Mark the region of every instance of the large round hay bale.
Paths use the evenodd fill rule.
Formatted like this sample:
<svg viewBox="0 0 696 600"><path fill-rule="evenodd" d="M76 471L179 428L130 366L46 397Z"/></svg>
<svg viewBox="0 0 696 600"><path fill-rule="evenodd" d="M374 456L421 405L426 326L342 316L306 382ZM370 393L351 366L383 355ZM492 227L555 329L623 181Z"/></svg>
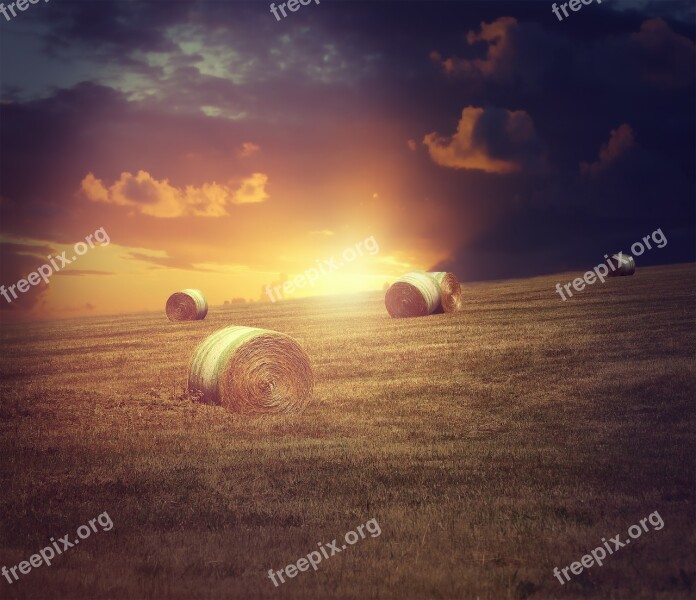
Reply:
<svg viewBox="0 0 696 600"><path fill-rule="evenodd" d="M184 321L201 320L205 318L208 311L208 306L207 301L201 291L196 289L185 289L170 296L166 304L166 315L170 321Z"/></svg>
<svg viewBox="0 0 696 600"><path fill-rule="evenodd" d="M442 312L448 313L460 311L462 303L462 292L460 283L455 274L448 272L430 272L429 274L434 277L440 286L441 294L441 306Z"/></svg>
<svg viewBox="0 0 696 600"><path fill-rule="evenodd" d="M196 348L190 364L188 382L189 391L203 402L220 405L233 412L265 414L290 413L304 409L309 401L314 385L312 370L308 356L294 339L284 334L268 330L238 326L229 326L210 335Z"/></svg>
<svg viewBox="0 0 696 600"><path fill-rule="evenodd" d="M635 266L635 261L632 255L618 254L608 258L608 262L610 266L609 276L612 277L629 276L634 274L636 269Z"/></svg>
<svg viewBox="0 0 696 600"><path fill-rule="evenodd" d="M423 316L434 313L440 306L441 300L440 284L428 273L419 271L408 273L399 278L388 290L385 295L385 305L390 316L397 318Z"/></svg>

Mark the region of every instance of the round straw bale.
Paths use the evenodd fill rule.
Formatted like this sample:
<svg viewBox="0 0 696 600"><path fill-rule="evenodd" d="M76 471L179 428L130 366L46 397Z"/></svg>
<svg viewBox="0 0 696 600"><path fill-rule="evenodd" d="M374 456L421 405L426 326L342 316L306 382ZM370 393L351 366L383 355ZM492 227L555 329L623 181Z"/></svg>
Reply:
<svg viewBox="0 0 696 600"><path fill-rule="evenodd" d="M249 414L269 414L297 412L305 408L309 401L314 383L309 357L294 339L284 334L268 330L238 326L229 326L212 334L201 343L194 352L189 369L188 386L191 393L198 396L202 402L220 405L233 412Z"/></svg>
<svg viewBox="0 0 696 600"><path fill-rule="evenodd" d="M435 312L440 306L441 298L440 285L429 273L419 271L408 273L399 278L388 290L385 295L385 305L388 312L393 318L424 316Z"/></svg>
<svg viewBox="0 0 696 600"><path fill-rule="evenodd" d="M166 304L166 312L167 316L170 321L184 321L201 320L206 317L208 310L208 306L207 301L201 291L196 289L185 289L170 296Z"/></svg>
<svg viewBox="0 0 696 600"><path fill-rule="evenodd" d="M441 289L441 306L442 312L448 313L460 311L462 302L462 295L461 286L457 278L453 273L447 272L431 272L430 275L434 277L439 284Z"/></svg>
<svg viewBox="0 0 696 600"><path fill-rule="evenodd" d="M608 260L615 269L616 270L610 270L609 275L611 277L629 276L635 274L635 261L632 255L618 254L610 257Z"/></svg>

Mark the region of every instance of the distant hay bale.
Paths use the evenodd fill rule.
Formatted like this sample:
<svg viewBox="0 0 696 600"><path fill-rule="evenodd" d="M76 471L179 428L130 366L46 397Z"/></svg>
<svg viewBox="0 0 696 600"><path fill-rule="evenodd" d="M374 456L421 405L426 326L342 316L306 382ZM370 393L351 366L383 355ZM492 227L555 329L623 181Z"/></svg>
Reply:
<svg viewBox="0 0 696 600"><path fill-rule="evenodd" d="M284 334L268 330L238 326L229 326L210 335L195 350L190 364L188 382L189 391L200 398L203 402L220 405L233 412L248 414L272 414L297 412L305 408L309 401L314 385L313 374L308 356L294 339Z"/></svg>
<svg viewBox="0 0 696 600"><path fill-rule="evenodd" d="M429 274L434 277L440 286L441 292L441 308L443 312L448 313L456 312L461 309L462 297L461 285L457 278L453 273L447 272L430 272Z"/></svg>
<svg viewBox="0 0 696 600"><path fill-rule="evenodd" d="M166 315L170 321L186 321L201 320L206 317L208 310L208 304L202 292L196 289L185 289L170 296L166 304Z"/></svg>
<svg viewBox="0 0 696 600"><path fill-rule="evenodd" d="M393 318L424 316L433 313L440 307L441 297L440 284L433 276L425 272L417 271L402 276L388 289L385 295L385 305L388 312Z"/></svg>
<svg viewBox="0 0 696 600"><path fill-rule="evenodd" d="M635 262L633 256L623 254L619 255L617 254L609 258L610 267L609 276L612 277L629 276L634 274L636 269L635 266ZM616 270L611 270L612 265Z"/></svg>

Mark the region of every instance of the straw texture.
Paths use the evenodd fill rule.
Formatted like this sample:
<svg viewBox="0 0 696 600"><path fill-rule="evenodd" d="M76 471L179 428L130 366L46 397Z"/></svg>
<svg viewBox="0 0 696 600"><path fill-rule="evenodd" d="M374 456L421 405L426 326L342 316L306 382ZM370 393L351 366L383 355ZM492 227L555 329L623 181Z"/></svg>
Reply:
<svg viewBox="0 0 696 600"><path fill-rule="evenodd" d="M440 285L433 276L421 271L408 273L397 280L387 291L385 297L385 305L390 316L397 318L423 316L434 313L440 306L441 300Z"/></svg>
<svg viewBox="0 0 696 600"><path fill-rule="evenodd" d="M430 272L429 274L434 277L440 286L441 292L441 311L447 313L457 312L461 310L462 300L462 292L460 283L455 274L448 272Z"/></svg>
<svg viewBox="0 0 696 600"><path fill-rule="evenodd" d="M170 296L166 304L166 315L170 321L184 321L201 320L205 318L208 311L208 306L207 301L201 291L196 289L185 289Z"/></svg>
<svg viewBox="0 0 696 600"><path fill-rule="evenodd" d="M238 326L230 326L213 333L198 346L193 355L189 370L188 386L191 393L198 395L203 402L220 405L233 412L248 414L271 414L296 412L305 408L309 401L313 390L313 374L308 356L296 341L287 335L268 330Z"/></svg>

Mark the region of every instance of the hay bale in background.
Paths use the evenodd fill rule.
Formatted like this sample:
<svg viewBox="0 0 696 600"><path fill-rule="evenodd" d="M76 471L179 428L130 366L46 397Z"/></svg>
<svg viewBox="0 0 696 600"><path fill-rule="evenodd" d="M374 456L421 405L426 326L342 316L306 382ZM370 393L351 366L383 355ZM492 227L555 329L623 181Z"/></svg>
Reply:
<svg viewBox="0 0 696 600"><path fill-rule="evenodd" d="M213 333L196 348L190 364L188 383L189 391L199 397L204 402L220 405L233 412L264 414L289 413L304 409L309 401L314 385L313 374L308 356L297 342L289 336L274 331L238 326L230 326Z"/></svg>
<svg viewBox="0 0 696 600"><path fill-rule="evenodd" d="M430 272L429 274L434 277L439 284L441 289L441 306L442 312L448 313L460 311L462 302L462 293L460 283L455 274L448 272Z"/></svg>
<svg viewBox="0 0 696 600"><path fill-rule="evenodd" d="M423 316L434 313L440 306L441 298L440 284L433 276L425 272L418 271L409 273L399 278L388 290L385 295L385 305L388 313L395 318Z"/></svg>
<svg viewBox="0 0 696 600"><path fill-rule="evenodd" d="M623 254L619 255L612 255L607 261L611 263L609 275L610 277L629 276L634 274L636 269L635 266L635 262L633 256ZM611 265L615 266L615 270L611 270Z"/></svg>
<svg viewBox="0 0 696 600"><path fill-rule="evenodd" d="M167 318L171 321L184 321L201 320L206 317L208 310L208 306L207 301L201 291L196 289L185 289L170 296L166 304L166 310Z"/></svg>

